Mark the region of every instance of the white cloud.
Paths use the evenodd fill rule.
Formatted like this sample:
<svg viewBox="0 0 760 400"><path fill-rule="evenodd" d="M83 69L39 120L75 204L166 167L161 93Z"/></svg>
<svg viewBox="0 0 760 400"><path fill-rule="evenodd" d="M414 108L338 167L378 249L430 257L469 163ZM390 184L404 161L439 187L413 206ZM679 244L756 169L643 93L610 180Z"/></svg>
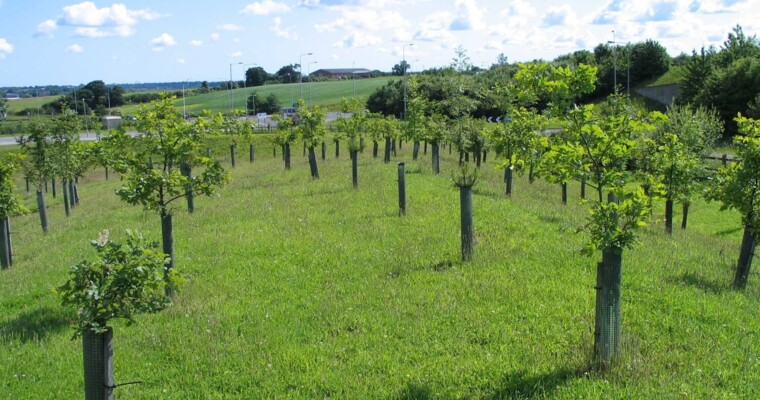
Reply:
<svg viewBox="0 0 760 400"><path fill-rule="evenodd" d="M173 46L177 44L175 40L172 36L167 33L164 33L159 36L151 40L150 43L153 47L153 51L162 51L165 47Z"/></svg>
<svg viewBox="0 0 760 400"><path fill-rule="evenodd" d="M37 28L37 35L50 35L58 26L70 26L76 28L75 35L90 37L120 36L124 37L133 35L135 31L134 26L141 20L153 20L164 16L149 10L130 10L123 4L117 3L108 7L98 8L91 0L63 7L63 15L57 21L47 20L39 24Z"/></svg>
<svg viewBox="0 0 760 400"><path fill-rule="evenodd" d="M0 59L4 59L6 55L12 53L14 49L14 46L8 42L5 38L0 38Z"/></svg>
<svg viewBox="0 0 760 400"><path fill-rule="evenodd" d="M340 41L334 44L334 47L347 48L359 48L372 46L376 46L382 43L382 38L362 32L354 32Z"/></svg>
<svg viewBox="0 0 760 400"><path fill-rule="evenodd" d="M224 24L217 26L217 29L225 31L239 31L243 30L243 27L235 24L229 23L225 24Z"/></svg>
<svg viewBox="0 0 760 400"><path fill-rule="evenodd" d="M229 56L238 58L243 56L243 52L241 51L237 51L229 54L231 55Z"/></svg>
<svg viewBox="0 0 760 400"><path fill-rule="evenodd" d="M58 27L56 21L52 20L46 20L39 24L36 31L35 36L40 36L53 37L53 33Z"/></svg>
<svg viewBox="0 0 760 400"><path fill-rule="evenodd" d="M80 27L75 29L74 36L78 37L93 38L98 38L112 36L112 33L104 31L94 27Z"/></svg>
<svg viewBox="0 0 760 400"><path fill-rule="evenodd" d="M484 25L483 17L486 10L484 7L478 5L475 0L455 0L455 6L457 9L457 15L450 27L451 30L479 30L483 28L485 24Z"/></svg>
<svg viewBox="0 0 760 400"><path fill-rule="evenodd" d="M81 46L77 44L74 44L66 48L66 52L71 53L82 53L84 50L85 49Z"/></svg>
<svg viewBox="0 0 760 400"><path fill-rule="evenodd" d="M269 31L275 34L276 36L288 39L298 40L298 37L293 27L282 28L282 21L280 17L275 17L273 21L273 25L269 27Z"/></svg>
<svg viewBox="0 0 760 400"><path fill-rule="evenodd" d="M291 9L287 4L270 0L265 0L261 2L255 2L248 5L239 12L243 14L254 15L268 15L276 13L285 13L290 11Z"/></svg>
<svg viewBox="0 0 760 400"><path fill-rule="evenodd" d="M198 47L202 46L203 45L203 41L199 40L192 40L189 42L191 46Z"/></svg>
<svg viewBox="0 0 760 400"><path fill-rule="evenodd" d="M549 7L541 19L541 25L545 27L566 26L572 24L575 19L575 13L571 7L567 5L564 5L559 7Z"/></svg>
<svg viewBox="0 0 760 400"><path fill-rule="evenodd" d="M454 39L454 35L448 30L453 21L453 17L450 13L443 11L439 11L433 13L428 16L420 23L420 27L414 35L414 40L429 41L438 41L446 43L450 45Z"/></svg>
<svg viewBox="0 0 760 400"><path fill-rule="evenodd" d="M183 58L179 58L178 60L177 58L177 63L180 64L185 64L186 62L187 61Z"/></svg>
<svg viewBox="0 0 760 400"><path fill-rule="evenodd" d="M218 33L212 33L210 36L209 35L210 39L214 41L218 41L220 38L220 34Z"/></svg>

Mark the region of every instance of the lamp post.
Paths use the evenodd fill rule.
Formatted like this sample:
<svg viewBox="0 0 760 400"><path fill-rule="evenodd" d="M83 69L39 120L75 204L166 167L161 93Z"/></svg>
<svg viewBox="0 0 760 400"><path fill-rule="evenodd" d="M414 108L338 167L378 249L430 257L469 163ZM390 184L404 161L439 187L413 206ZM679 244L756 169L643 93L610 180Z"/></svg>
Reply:
<svg viewBox="0 0 760 400"><path fill-rule="evenodd" d="M252 64L243 64L244 72L244 93L247 95L247 70L246 67L251 66L259 66L255 63L250 63ZM248 115L247 96L246 95L245 105L245 109L246 117L247 119ZM254 115L255 113L255 98L254 100L253 106L254 110ZM266 76L265 79L266 81Z"/></svg>
<svg viewBox="0 0 760 400"><path fill-rule="evenodd" d="M311 108L312 104L312 79L313 78L309 77L309 105ZM310 65L312 64L316 64L319 62L315 61L314 61L307 64L307 75L311 76L310 75Z"/></svg>
<svg viewBox="0 0 760 400"><path fill-rule="evenodd" d="M406 78L406 69L407 69L405 57L405 48L407 44L402 45L402 68L403 90L403 112L402 119L406 119L407 103L407 97L406 93L407 89ZM412 47L415 43L409 43L408 46Z"/></svg>
<svg viewBox="0 0 760 400"><path fill-rule="evenodd" d="M235 63L230 63L229 66L229 78L228 97L228 101L230 109L230 112L232 112L234 107L234 101L231 94L232 86L232 66L235 65L239 65L243 64L242 62L239 62Z"/></svg>
<svg viewBox="0 0 760 400"><path fill-rule="evenodd" d="M306 53L299 55L299 80L300 94L300 98L303 99L303 95L302 76L302 57L305 56L309 56L313 54L312 52L308 52L310 53Z"/></svg>
<svg viewBox="0 0 760 400"><path fill-rule="evenodd" d="M612 44L616 47L613 47L614 57L614 77L615 93L617 93L617 62L616 49L619 44L626 44L626 65L627 63L626 72L626 81L627 95L630 96L630 52L631 54L630 42L626 43L618 42L613 40L607 42L608 44ZM614 40L614 30L613 32L613 38Z"/></svg>

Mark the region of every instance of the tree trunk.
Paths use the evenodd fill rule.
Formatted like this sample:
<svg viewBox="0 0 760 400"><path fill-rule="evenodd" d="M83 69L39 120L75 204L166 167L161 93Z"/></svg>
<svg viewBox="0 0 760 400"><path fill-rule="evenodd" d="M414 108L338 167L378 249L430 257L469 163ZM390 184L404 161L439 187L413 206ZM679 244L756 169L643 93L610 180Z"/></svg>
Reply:
<svg viewBox="0 0 760 400"><path fill-rule="evenodd" d="M513 173L512 166L509 165L505 167L504 173L505 187L506 185L505 192L506 196L510 196L510 198L512 193Z"/></svg>
<svg viewBox="0 0 760 400"><path fill-rule="evenodd" d="M62 179L63 193L63 199L65 214L66 218L70 216L70 204L68 192L68 188L66 186L67 182L66 178Z"/></svg>
<svg viewBox="0 0 760 400"><path fill-rule="evenodd" d="M464 159L465 157L464 161L468 163L469 163L470 159L469 155L469 151L465 151L464 154Z"/></svg>
<svg viewBox="0 0 760 400"><path fill-rule="evenodd" d="M390 162L391 148L391 140L390 136L385 138L384 159L384 163L388 163Z"/></svg>
<svg viewBox="0 0 760 400"><path fill-rule="evenodd" d="M310 170L311 172L311 177L314 179L319 179L319 175L316 156L314 147L312 146L308 148Z"/></svg>
<svg viewBox="0 0 760 400"><path fill-rule="evenodd" d="M105 332L101 333L96 333L89 330L85 330L82 335L84 376L85 400L112 400L114 384L113 375L113 348L112 344L113 332L111 328L107 327Z"/></svg>
<svg viewBox="0 0 760 400"><path fill-rule="evenodd" d="M166 209L162 209L160 214L161 218L162 245L162 249L169 259L169 263L166 267L165 272L165 277L168 278L168 274L175 264L173 240L173 230L172 215ZM166 290L166 295L170 297L172 293L171 289L167 285Z"/></svg>
<svg viewBox="0 0 760 400"><path fill-rule="evenodd" d="M107 166L104 167L105 173L105 179L108 180L109 180L109 171Z"/></svg>
<svg viewBox="0 0 760 400"><path fill-rule="evenodd" d="M620 312L621 300L622 254L622 248L609 248L602 251L602 262L597 265L597 310L595 332L595 361L603 366L609 365L619 353L621 328L622 324Z"/></svg>
<svg viewBox="0 0 760 400"><path fill-rule="evenodd" d="M419 152L420 146L420 141L415 139L413 143L413 160L417 161Z"/></svg>
<svg viewBox="0 0 760 400"><path fill-rule="evenodd" d="M378 155L379 145L377 141L373 140L373 150L372 155L373 153L373 158L377 158Z"/></svg>
<svg viewBox="0 0 760 400"><path fill-rule="evenodd" d="M439 174L440 172L440 150L439 143L436 141L431 142L432 164L433 173L435 174Z"/></svg>
<svg viewBox="0 0 760 400"><path fill-rule="evenodd" d="M252 163L254 162L254 146L251 142L251 144L249 144L249 162Z"/></svg>
<svg viewBox="0 0 760 400"><path fill-rule="evenodd" d="M5 269L9 268L12 265L11 254L10 236L9 231L8 218L3 218L5 219L0 220L0 268Z"/></svg>
<svg viewBox="0 0 760 400"><path fill-rule="evenodd" d="M25 176L25 180L26 192L28 193L30 192L30 188L29 177L27 176Z"/></svg>
<svg viewBox="0 0 760 400"><path fill-rule="evenodd" d="M399 215L401 216L406 214L406 195L405 172L405 162L398 162L398 185L399 207Z"/></svg>
<svg viewBox="0 0 760 400"><path fill-rule="evenodd" d="M474 234L472 200L472 186L460 186L460 205L461 227L461 241L462 261L469 261L472 259L474 250Z"/></svg>
<svg viewBox="0 0 760 400"><path fill-rule="evenodd" d="M735 289L743 289L746 285L750 271L753 257L757 243L757 235L749 227L745 226L736 273L733 285Z"/></svg>
<svg viewBox="0 0 760 400"><path fill-rule="evenodd" d="M393 139L391 144L391 148L393 155L393 157L397 157L397 146L396 139Z"/></svg>
<svg viewBox="0 0 760 400"><path fill-rule="evenodd" d="M273 154L273 158L274 158L278 157L276 155L276 146L275 144L272 148Z"/></svg>
<svg viewBox="0 0 760 400"><path fill-rule="evenodd" d="M476 167L479 168L481 167L481 152L478 150L473 153L473 157L474 157L476 163Z"/></svg>
<svg viewBox="0 0 760 400"><path fill-rule="evenodd" d="M305 141L303 143L303 155L301 156L306 157L307 145Z"/></svg>
<svg viewBox="0 0 760 400"><path fill-rule="evenodd" d="M459 158L458 165L461 167L463 164L465 154L463 150L460 149L459 152Z"/></svg>
<svg viewBox="0 0 760 400"><path fill-rule="evenodd" d="M72 208L78 205L76 183L73 179L69 179L71 180L68 180L69 200Z"/></svg>
<svg viewBox="0 0 760 400"><path fill-rule="evenodd" d="M532 158L529 162L529 177L528 175L529 180L529 184L533 184L535 180L534 169L534 163Z"/></svg>
<svg viewBox="0 0 760 400"><path fill-rule="evenodd" d="M682 205L682 216L681 229L684 230L686 229L687 225L688 216L690 204L689 202L684 202Z"/></svg>
<svg viewBox="0 0 760 400"><path fill-rule="evenodd" d="M321 158L323 161L326 160L326 143L324 142L322 142L321 147Z"/></svg>
<svg viewBox="0 0 760 400"><path fill-rule="evenodd" d="M287 143L283 145L283 150L282 152L286 170L290 170L291 166L291 158L290 145Z"/></svg>
<svg viewBox="0 0 760 400"><path fill-rule="evenodd" d="M354 189L358 189L358 151L356 150L350 150L350 154L352 165L352 184Z"/></svg>
<svg viewBox="0 0 760 400"><path fill-rule="evenodd" d="M45 202L44 193L38 190L36 193L36 197L39 214L40 218L41 226L43 233L48 233L48 220Z"/></svg>
<svg viewBox="0 0 760 400"><path fill-rule="evenodd" d="M585 199L586 197L586 183L585 179L582 179L581 182L581 187L580 191L581 199Z"/></svg>
<svg viewBox="0 0 760 400"><path fill-rule="evenodd" d="M561 190L562 194L561 196L562 204L565 205L567 204L567 184L566 182L562 182L561 185Z"/></svg>
<svg viewBox="0 0 760 400"><path fill-rule="evenodd" d="M337 139L335 142L335 158L339 158L340 150L340 143Z"/></svg>
<svg viewBox="0 0 760 400"><path fill-rule="evenodd" d="M427 150L428 144L427 140L424 141L423 150L423 155L426 155L427 154Z"/></svg>
<svg viewBox="0 0 760 400"><path fill-rule="evenodd" d="M234 169L236 163L235 158L235 145L231 144L230 147L230 155L231 165Z"/></svg>
<svg viewBox="0 0 760 400"><path fill-rule="evenodd" d="M185 188L185 195L187 204L188 212L193 214L194 208L194 195L191 189L191 185L187 184ZM192 167L186 162L184 161L180 163L180 170L181 174L189 180L192 179Z"/></svg>
<svg viewBox="0 0 760 400"><path fill-rule="evenodd" d="M55 200L57 193L56 186L56 181L55 177L52 177L51 180L51 184L52 196ZM64 190L66 189L64 186Z"/></svg>
<svg viewBox="0 0 760 400"><path fill-rule="evenodd" d="M671 198L667 198L665 204L665 229L667 234L672 234L673 220L673 201Z"/></svg>

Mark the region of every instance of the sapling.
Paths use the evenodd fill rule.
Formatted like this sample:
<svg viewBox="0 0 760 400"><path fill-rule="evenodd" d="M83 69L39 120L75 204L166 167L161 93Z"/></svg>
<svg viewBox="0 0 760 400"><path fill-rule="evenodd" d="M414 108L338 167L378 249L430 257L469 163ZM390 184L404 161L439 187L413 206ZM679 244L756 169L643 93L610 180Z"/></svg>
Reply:
<svg viewBox="0 0 760 400"><path fill-rule="evenodd" d="M28 211L23 205L18 195L14 192L15 184L13 175L17 169L21 167L22 155L8 154L0 158L0 268L5 269L12 266L12 245L10 229L10 217L23 214Z"/></svg>
<svg viewBox="0 0 760 400"><path fill-rule="evenodd" d="M52 156L52 152L48 138L48 124L41 121L34 121L25 127L28 134L18 139L20 145L25 156L23 167L26 175L34 186L36 190L36 201L43 233L47 233L48 229L48 221L44 193L46 190L48 178L53 175L54 169Z"/></svg>
<svg viewBox="0 0 760 400"><path fill-rule="evenodd" d="M365 115L362 103L357 98L349 99L343 98L341 102L341 107L342 117L337 122L339 130L343 133L348 142L352 167L352 184L355 190L358 186L358 154L361 149L362 141L362 133L365 131L367 123L367 116ZM351 118L346 118L345 115L351 113Z"/></svg>
<svg viewBox="0 0 760 400"><path fill-rule="evenodd" d="M127 230L125 244L110 241L108 231L104 231L92 244L98 256L94 261L85 260L70 268L68 281L56 289L64 306L75 306L77 311L77 325L74 337L81 336L83 345L85 399L112 399L114 390L112 337L113 331L109 324L114 319L125 319L128 326L136 321L136 315L143 313L156 313L168 307L171 303L165 292L176 287L182 281L175 270L168 270L169 260L167 255L158 250L158 243L148 242L137 232Z"/></svg>
<svg viewBox="0 0 760 400"><path fill-rule="evenodd" d="M473 219L472 196L472 187L477 183L477 169L472 169L466 162L452 177L455 185L460 189L460 209L461 241L461 252L463 261L468 261L472 260L474 251L474 230Z"/></svg>
<svg viewBox="0 0 760 400"><path fill-rule="evenodd" d="M744 230L733 286L738 289L744 288L747 283L760 229L760 121L744 117L740 113L735 119L740 134L733 141L738 161L721 168L713 182L708 187L705 197L709 200L722 202L721 210L736 209L741 215Z"/></svg>
<svg viewBox="0 0 760 400"><path fill-rule="evenodd" d="M301 138L308 147L310 171L312 179L319 179L319 174L315 150L316 146L323 141L327 130L324 123L326 115L325 111L319 106L307 108L302 98L299 102L299 121L296 129Z"/></svg>

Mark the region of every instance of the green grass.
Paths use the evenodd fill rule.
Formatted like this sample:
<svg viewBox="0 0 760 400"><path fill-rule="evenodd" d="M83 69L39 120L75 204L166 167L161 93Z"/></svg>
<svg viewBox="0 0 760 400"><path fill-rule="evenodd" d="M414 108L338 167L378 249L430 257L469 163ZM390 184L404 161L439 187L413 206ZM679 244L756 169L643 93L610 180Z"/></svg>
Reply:
<svg viewBox="0 0 760 400"><path fill-rule="evenodd" d="M234 99L235 108L241 110L245 108L245 97L255 91L257 95L263 99L272 94L276 96L283 107L290 106L291 100L296 101L301 97L301 90L303 90L303 98L308 104L310 99L313 104L326 107L331 110L339 110L342 97L349 98L354 95L354 84L356 92L356 96L366 98L379 87L385 85L392 77L384 77L380 78L331 81L297 84L277 84L267 85L250 88L241 88L230 91L215 91L204 94L189 96L185 97L185 106L188 114L199 115L205 110L209 110L215 113L220 112L227 113L230 107L230 98ZM128 105L120 108L123 115L135 114L139 105ZM178 107L182 107L183 103L180 97L175 103Z"/></svg>
<svg viewBox="0 0 760 400"><path fill-rule="evenodd" d="M335 160L332 145L326 161L319 160L321 180L312 181L299 145L293 148L293 169L286 172L264 136L258 136L256 161L251 165L241 144L232 183L213 198L196 199L196 212L190 216L178 208L175 220L176 263L189 279L173 307L157 315L141 316L136 326L114 323L115 382L143 381L116 389L117 398L153 399L292 398L380 399L621 398L760 398L760 279L753 273L745 292L730 290L741 235L739 216L698 200L692 207L689 229L666 237L659 221L642 232L642 244L623 255L623 297L624 357L609 373L588 371L593 335L595 258L578 255L585 236L573 233L586 217L586 205L561 205L558 186L517 178L512 199L503 198L502 174L489 159L474 190L475 261L459 262L459 195L449 179L455 160L443 149L442 175L432 176L428 154L413 162L406 143L397 160L407 160L408 216L397 216L396 163L384 164L367 150L360 156L359 189L352 191L348 153ZM99 168L81 181L82 203L67 220L60 199L50 199L51 232L41 235L37 214L12 219L17 264L0 274L0 399L82 398L81 342L71 341L73 310L62 308L50 289L64 282L68 267L94 254L88 243L106 228L119 240L126 228L140 228L148 238L160 239L159 216L119 202L113 194L119 180L105 181ZM227 166L226 142L223 137L210 146ZM664 211L659 205L652 218L660 220ZM30 206L34 198L23 192Z"/></svg>
<svg viewBox="0 0 760 400"><path fill-rule="evenodd" d="M646 87L653 86L657 86L669 84L674 84L679 83L682 78L683 71L682 67L675 66L670 68L667 72L645 85Z"/></svg>

